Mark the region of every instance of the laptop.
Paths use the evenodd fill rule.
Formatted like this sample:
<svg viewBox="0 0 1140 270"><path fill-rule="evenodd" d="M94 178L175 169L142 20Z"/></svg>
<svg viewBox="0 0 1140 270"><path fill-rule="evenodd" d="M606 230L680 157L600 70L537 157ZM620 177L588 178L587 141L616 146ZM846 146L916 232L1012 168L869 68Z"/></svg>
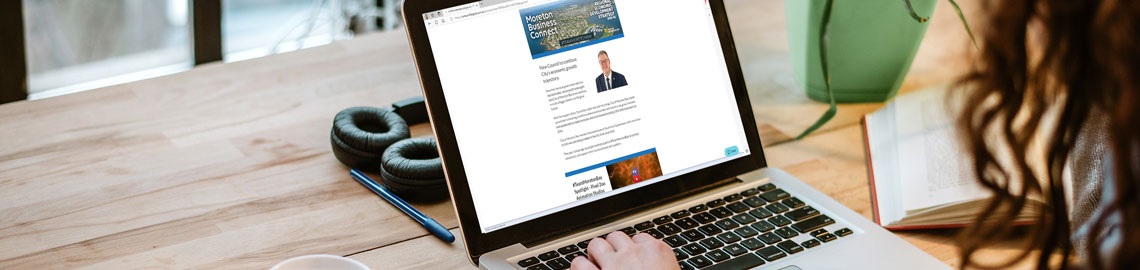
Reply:
<svg viewBox="0 0 1140 270"><path fill-rule="evenodd" d="M949 267L782 170L767 167L722 0L647 1L637 0L407 0L403 8L406 27L468 258L474 265L486 269L566 269L575 256L586 256L585 248L590 239L618 231L628 234L648 233L672 246L681 269L945 269Z"/></svg>

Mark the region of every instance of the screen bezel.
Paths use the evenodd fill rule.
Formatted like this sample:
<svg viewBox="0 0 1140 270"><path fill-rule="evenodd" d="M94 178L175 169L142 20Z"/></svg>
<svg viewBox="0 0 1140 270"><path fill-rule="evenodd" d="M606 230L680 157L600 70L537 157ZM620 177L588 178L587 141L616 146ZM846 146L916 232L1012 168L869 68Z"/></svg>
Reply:
<svg viewBox="0 0 1140 270"><path fill-rule="evenodd" d="M479 1L471 0L435 0L431 1L405 1L403 6L405 27L442 159L452 201L457 213L464 242L472 262L478 262L477 258L483 254L517 243L531 243L576 229L656 203L669 196L703 188L747 172L767 167L746 86L725 12L722 0L708 1L712 11L714 21L750 151L749 155L615 195L487 233L482 232L471 195L447 105L422 14Z"/></svg>

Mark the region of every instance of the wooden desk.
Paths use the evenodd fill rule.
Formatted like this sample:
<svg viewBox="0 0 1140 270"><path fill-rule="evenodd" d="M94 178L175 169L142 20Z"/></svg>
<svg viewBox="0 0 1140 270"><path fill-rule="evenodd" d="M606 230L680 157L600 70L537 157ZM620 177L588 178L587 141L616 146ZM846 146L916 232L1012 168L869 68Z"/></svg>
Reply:
<svg viewBox="0 0 1140 270"><path fill-rule="evenodd" d="M469 268L460 243L446 245L432 237L402 213L354 182L331 154L328 139L332 116L342 108L360 105L384 105L420 92L404 33L398 31L371 35L316 48L235 63L207 65L184 73L49 99L12 103L0 107L0 269L129 268L263 269L292 256L319 253L345 255L362 261L376 269L411 268ZM881 104L841 105L839 116L816 135L800 142L787 142L823 112L825 105L808 101L794 83L788 56L782 1L730 1L730 15L770 163L782 167L866 216L870 215L865 169L857 120L865 112L879 108ZM955 20L935 20L902 91L945 83L961 68L966 38ZM956 264L951 231L899 233L910 242L952 265ZM447 227L458 226L450 202L416 206ZM941 6L937 16L954 19L951 9ZM413 132L421 136L431 133L422 125Z"/></svg>

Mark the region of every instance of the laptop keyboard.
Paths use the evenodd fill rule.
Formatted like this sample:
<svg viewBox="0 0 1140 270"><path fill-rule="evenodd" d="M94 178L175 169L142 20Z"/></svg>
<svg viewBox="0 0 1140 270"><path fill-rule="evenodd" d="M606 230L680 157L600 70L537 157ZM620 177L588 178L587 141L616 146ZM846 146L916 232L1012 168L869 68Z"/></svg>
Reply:
<svg viewBox="0 0 1140 270"><path fill-rule="evenodd" d="M813 248L853 233L850 229L844 228L829 232L822 227L834 224L834 220L774 185L769 183L665 215L617 230L631 236L643 232L662 240L672 247L681 269L745 269L781 259L789 255ZM578 256L586 256L586 248L591 238L517 261L520 267L530 270L551 270L568 269L572 260Z"/></svg>

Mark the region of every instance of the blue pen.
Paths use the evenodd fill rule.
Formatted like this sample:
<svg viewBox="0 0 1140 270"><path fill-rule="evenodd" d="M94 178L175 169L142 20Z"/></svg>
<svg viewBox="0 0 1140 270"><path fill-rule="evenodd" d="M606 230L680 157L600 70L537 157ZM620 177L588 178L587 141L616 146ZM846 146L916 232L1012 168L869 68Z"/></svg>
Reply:
<svg viewBox="0 0 1140 270"><path fill-rule="evenodd" d="M391 192L368 177L355 169L351 169L350 174L354 179L411 217L422 225L427 230L442 240L449 243L453 242L455 238L453 234L432 218L428 217Z"/></svg>

